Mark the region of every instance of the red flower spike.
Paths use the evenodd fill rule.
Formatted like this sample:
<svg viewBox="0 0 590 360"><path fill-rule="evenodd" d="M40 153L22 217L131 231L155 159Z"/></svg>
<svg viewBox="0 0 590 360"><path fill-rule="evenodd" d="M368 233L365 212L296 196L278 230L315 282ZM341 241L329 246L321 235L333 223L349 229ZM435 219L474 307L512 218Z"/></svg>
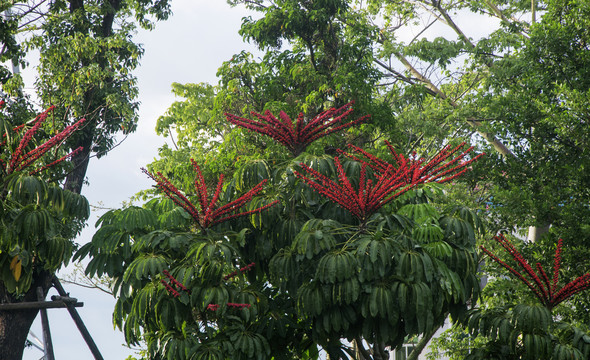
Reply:
<svg viewBox="0 0 590 360"><path fill-rule="evenodd" d="M297 176L318 192L346 209L363 222L383 206L418 184L429 182L445 182L455 178L469 169L465 168L484 154L481 154L466 162L459 162L473 149L470 148L453 158L454 154L464 147L464 143L454 148L446 147L442 150L430 161L426 162L422 159L417 159L414 155L409 158L397 153L387 141L386 143L395 160L395 164L391 164L353 145L348 145L352 150L367 160L362 159L353 154L338 150L343 155L361 163L359 186L357 190L353 188L342 167L338 158L334 159L338 176L338 182L333 181L304 164L300 164L307 176L298 172L294 172ZM375 182L367 179L367 166L373 170L377 178Z"/></svg>
<svg viewBox="0 0 590 360"><path fill-rule="evenodd" d="M354 190L341 165L338 156L334 159L336 166L339 183L335 182L306 165L302 163L300 165L304 171L308 173L310 178L296 171L293 173L316 191L338 204L350 212L362 222L364 222L374 213L383 206L408 190L415 185L406 183L407 173L407 169L398 169L398 171L389 170L381 174L378 178L375 183L369 180L362 182L359 186L359 190ZM366 166L361 166L361 179L366 179Z"/></svg>
<svg viewBox="0 0 590 360"><path fill-rule="evenodd" d="M251 304L234 303L227 303L226 306L230 308L242 309L243 308L250 308L251 306ZM216 304L211 304L207 305L207 310L213 311L217 311L219 309L220 305Z"/></svg>
<svg viewBox="0 0 590 360"><path fill-rule="evenodd" d="M255 263L251 263L239 269L240 272L244 273L251 270L255 265ZM238 274L238 271L236 270L231 273L223 277L223 281L224 279L226 281L234 277Z"/></svg>
<svg viewBox="0 0 590 360"><path fill-rule="evenodd" d="M251 304L233 303L227 303L226 305L229 307L238 309L249 308L251 307Z"/></svg>
<svg viewBox="0 0 590 360"><path fill-rule="evenodd" d="M175 278L166 270L163 270L163 274L169 279L170 283L174 285L176 287L184 291L188 291L188 289L181 283ZM163 282L165 281L163 280L162 280Z"/></svg>
<svg viewBox="0 0 590 360"><path fill-rule="evenodd" d="M159 281L164 285L167 291L171 293L174 297L179 297L180 295L176 289L175 289L167 282L163 279Z"/></svg>
<svg viewBox="0 0 590 360"><path fill-rule="evenodd" d="M304 151L309 144L318 139L347 128L366 122L370 116L364 116L351 122L343 123L352 111L353 101L337 109L332 108L321 113L311 120L306 125L304 122L304 114L300 113L294 125L290 117L281 110L278 120L268 109L263 115L253 112L251 114L259 120L253 120L226 113L225 116L230 123L257 133L269 136L284 146L295 156Z"/></svg>
<svg viewBox="0 0 590 360"><path fill-rule="evenodd" d="M448 145L444 148L428 162L423 159L418 159L413 155L407 158L403 154L398 154L390 143L386 141L387 146L395 160L395 164L391 164L377 157L354 145L348 145L352 150L357 153L364 156L367 160L363 160L352 154L339 150L340 153L356 161L366 164L374 171L382 174L392 170L399 173L399 169L405 169L408 176L406 180L407 183L419 184L431 182L446 183L460 176L469 170L468 166L475 161L476 161L486 153L480 154L467 161L461 161L464 157L472 151L474 147L470 147L457 156L453 157L460 150L465 147L466 143L462 143L454 148Z"/></svg>
<svg viewBox="0 0 590 360"><path fill-rule="evenodd" d="M7 161L0 162L0 169L7 175L17 171L21 171L31 166L40 158L52 149L58 148L63 142L66 139L82 126L86 119L82 119L69 126L42 144L27 152L25 150L50 113L55 108L52 106L45 111L37 116L32 122L32 127L25 132L18 145ZM79 148L72 152L49 164L38 169L31 171L30 174L34 175L67 159L73 156L83 149ZM20 125L13 129L13 133L18 133L23 129L25 125ZM0 147L6 145L6 139L0 143ZM1 102L0 110L5 103ZM4 133L4 137L8 136Z"/></svg>
<svg viewBox="0 0 590 360"><path fill-rule="evenodd" d="M559 271L561 260L561 251L563 243L563 240L559 238L554 258L554 268L553 280L551 288L551 292L555 292L559 276Z"/></svg>
<svg viewBox="0 0 590 360"><path fill-rule="evenodd" d="M563 240L559 239L556 250L554 260L553 278L551 283L540 262L536 264L537 274L511 243L507 240L502 233L494 238L512 257L520 267L524 270L524 274L517 271L501 260L484 247L479 247L496 262L508 270L529 288L541 302L545 306L550 310L573 295L590 288L590 273L581 276L557 290L558 277L561 260L561 252Z"/></svg>
<svg viewBox="0 0 590 360"><path fill-rule="evenodd" d="M142 171L157 183L157 187L177 205L185 209L202 229L236 218L260 212L280 202L277 200L253 210L242 212L237 212L255 196L262 191L267 181L266 179L262 181L246 193L237 199L221 207L217 207L217 203L222 189L223 177L221 174L212 200L208 202L208 194L204 179L200 169L194 160L191 159L196 174L195 183L200 208L195 207L191 201L185 196L164 176L159 172L155 175L151 173L146 169L142 167Z"/></svg>

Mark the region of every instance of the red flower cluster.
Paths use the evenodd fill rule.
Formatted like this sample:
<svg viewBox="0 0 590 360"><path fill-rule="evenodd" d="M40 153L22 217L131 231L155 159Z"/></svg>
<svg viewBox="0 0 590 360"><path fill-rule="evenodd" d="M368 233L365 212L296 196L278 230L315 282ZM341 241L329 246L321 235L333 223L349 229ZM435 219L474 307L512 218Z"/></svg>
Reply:
<svg viewBox="0 0 590 360"><path fill-rule="evenodd" d="M173 294L174 297L179 297L180 293L175 289L179 289L183 291L187 291L188 293L188 290L183 284L178 281L166 270L164 270L163 273L168 278L168 282L164 279L161 280L161 283L165 285L166 290Z"/></svg>
<svg viewBox="0 0 590 360"><path fill-rule="evenodd" d="M42 113L37 116L32 122L32 127L26 131L15 150L6 161L0 159L0 170L6 175L16 172L21 171L30 166L50 150L59 147L63 142L67 138L85 122L84 118L69 126L42 144L28 151L26 149L36 133L48 117L48 114L54 109L54 105ZM41 168L31 171L30 174L36 174L63 161L68 158L73 156L82 150L82 147L79 148ZM18 133L23 129L25 125L21 125L13 129L13 133ZM0 143L0 146L4 146L8 142L5 140ZM3 106L4 102L0 100L0 110ZM6 133L3 137L7 137Z"/></svg>
<svg viewBox="0 0 590 360"><path fill-rule="evenodd" d="M321 113L308 122L305 122L303 113L300 113L294 125L291 119L285 112L281 111L278 120L268 109L263 115L253 112L251 113L259 120L253 120L226 113L226 118L233 124L258 133L269 136L283 145L295 156L304 151L309 144L318 139L343 129L354 126L367 121L370 116L368 115L347 123L342 123L348 116L353 111L351 102L337 109L332 108Z"/></svg>
<svg viewBox="0 0 590 360"><path fill-rule="evenodd" d="M354 151L363 155L367 160L362 160L352 154L340 151L344 155L354 160L361 162L361 170L358 190L354 189L346 175L338 157L334 159L337 170L339 183L334 181L316 171L303 163L300 164L302 168L310 177L296 171L295 174L315 190L349 211L363 223L377 210L416 185L428 182L445 182L455 178L468 170L467 165L478 159L481 154L466 162L460 162L472 149L471 147L455 158L451 157L462 148L464 144L454 148L446 147L442 150L430 161L425 164L422 159L406 158L402 154L397 154L391 145L387 144L396 162L394 165L376 157L355 146L349 145ZM376 177L375 181L368 179L367 166L372 169Z"/></svg>
<svg viewBox="0 0 590 360"><path fill-rule="evenodd" d="M502 233L494 238L513 258L524 271L524 274L514 269L506 263L501 260L484 247L479 247L496 262L508 270L524 283L547 308L552 309L560 303L579 292L590 288L590 273L580 276L573 281L567 284L558 290L557 286L561 261L561 251L563 243L562 238L558 242L554 258L553 278L551 283L540 263L536 263L537 274L530 265L507 239Z"/></svg>
<svg viewBox="0 0 590 360"><path fill-rule="evenodd" d="M198 209L165 177L159 172L154 176L146 169L142 167L142 171L155 181L157 182L157 186L176 204L184 209L190 214L200 227L204 229L216 224L235 218L260 212L278 203L278 200L266 205L253 210L239 213L236 212L247 203L262 190L267 181L266 179L262 181L246 193L237 199L229 203L218 208L216 206L222 189L223 181L223 174L220 175L216 190L210 202L208 200L208 191L203 176L199 167L194 160L191 159L196 175L195 183L200 209Z"/></svg>
<svg viewBox="0 0 590 360"><path fill-rule="evenodd" d="M219 306L218 304L210 304L207 306L207 310L215 311L218 310Z"/></svg>
<svg viewBox="0 0 590 360"><path fill-rule="evenodd" d="M408 184L419 184L431 182L446 183L460 176L469 170L469 165L484 155L485 153L480 154L467 161L461 161L473 150L473 146L461 151L466 145L465 141L455 147L447 145L429 161L425 163L425 158L416 159L415 153L411 156L407 158L402 154L398 154L390 143L386 141L385 142L395 161L394 165L372 155L359 147L352 145L348 146L355 152L361 154L368 159L368 161L362 160L352 154L339 150L343 155L367 165L377 173L393 176L404 174L405 180ZM462 151L458 156L452 157Z"/></svg>
<svg viewBox="0 0 590 360"><path fill-rule="evenodd" d="M227 303L227 306L239 309L246 308L250 308L251 306L251 304L233 303Z"/></svg>
<svg viewBox="0 0 590 360"><path fill-rule="evenodd" d="M255 266L255 263L253 262L239 269L240 272L244 273L251 270L251 268ZM223 277L224 280L228 280L231 278L235 277L238 273L238 271L237 270Z"/></svg>
<svg viewBox="0 0 590 360"><path fill-rule="evenodd" d="M226 303L227 307L229 307L239 309L246 308L250 308L251 306L250 304L234 303ZM217 311L219 309L219 305L217 304L210 304L207 306L207 310L213 311Z"/></svg>

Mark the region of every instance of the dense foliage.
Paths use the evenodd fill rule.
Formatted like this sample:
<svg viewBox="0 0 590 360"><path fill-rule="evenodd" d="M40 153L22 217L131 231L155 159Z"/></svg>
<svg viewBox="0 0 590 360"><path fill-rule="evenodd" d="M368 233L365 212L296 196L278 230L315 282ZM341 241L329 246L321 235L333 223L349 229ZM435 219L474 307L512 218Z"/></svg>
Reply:
<svg viewBox="0 0 590 360"><path fill-rule="evenodd" d="M43 135L42 126L53 109L49 109L28 123L18 124L11 121L11 108L7 109L7 117L2 109L4 102L0 101L3 135L0 145L0 295L1 303L10 303L26 301L38 301L38 287L44 296L50 287L53 273L69 262L75 249L73 239L81 229L89 214L88 202L83 196L62 189L53 181L47 181L48 173L66 159L76 154L80 149L67 153L62 146L62 142L80 128L85 120L81 120L49 137ZM15 359L21 357L29 327L36 315L36 310L4 311L0 314L0 358Z"/></svg>
<svg viewBox="0 0 590 360"><path fill-rule="evenodd" d="M552 255L560 237L566 243L559 273L564 285L573 282L588 265L590 178L588 174L588 36L590 5L583 0L515 1L297 1L228 1L233 5L242 4L258 14L244 19L240 33L266 53L260 61L241 51L219 67L220 84L173 84L173 92L187 100L175 102L158 123L158 133L176 137L175 148L163 147L157 160L145 170L171 200L157 199L155 191L146 191L147 205L111 211L101 219L94 243L84 246L77 256L93 255L88 273L113 275L119 297L114 321L125 330L129 342L147 341L151 356L248 358L254 356L315 357L318 343L335 358L350 350L341 338L350 339L359 357L384 357L385 345L398 345L406 335L422 333L427 340L448 313L460 315L477 286L473 273L478 265L490 278L477 309L438 346L452 357L551 358L586 357L588 294L581 292L552 301L539 288L506 278L505 268L478 262L472 245L478 240L494 253L491 237L500 230L527 235L530 244L514 239L514 247L526 258L542 263ZM84 115L89 121L81 133L67 140L73 149L83 144L84 150L74 157L75 169L65 186L80 192L89 154L104 155L115 143L116 132L130 133L136 124L135 79L130 73L137 65L142 49L131 41L133 15L141 26L151 26L147 18L163 19L169 15L168 1L52 1L29 45L41 51L39 91L44 101L57 102L67 125ZM490 154L450 186L405 187L386 166L401 169L403 161L423 167L450 143L453 149L465 140ZM23 49L14 41L27 13L14 11L15 16L0 19L2 50L0 60L22 61ZM370 121L360 116L330 128L323 120L351 115L346 104L353 99L356 113L373 115ZM18 94L19 80L3 65L0 75L4 90ZM15 275L20 262L13 257L6 260L6 274ZM22 114L31 113L25 101L10 104ZM25 122L27 115L12 116L15 124ZM368 340L374 354L362 344L361 338ZM472 21L488 26L470 27ZM3 2L0 10L12 8Z"/></svg>
<svg viewBox="0 0 590 360"><path fill-rule="evenodd" d="M5 10L6 19L0 20L0 27L8 32L3 32L0 60L12 60L16 67L27 64L23 59L28 52L39 51L38 76L35 85L35 91L44 106L56 106L56 117L68 126L83 117L87 119L86 126L74 136L69 138L68 145L73 148L82 147L82 151L71 158L75 168L66 177L65 188L80 193L84 182L90 156L102 157L117 144L116 134L131 134L136 128L138 107L136 78L132 73L137 67L143 51L139 44L134 43L133 38L137 27L153 28L152 19L163 20L170 16L169 0L135 0L131 1L111 0L64 0L48 1L40 0L21 3L4 0L0 6L0 11ZM22 96L22 80L18 72L11 73L3 65L0 77L3 91L14 97ZM15 40L17 32L25 39L20 44Z"/></svg>
<svg viewBox="0 0 590 360"><path fill-rule="evenodd" d="M346 339L368 358L384 358L385 348L401 345L406 336L432 332L442 325L449 313L458 316L466 311L466 302L480 289L476 273L475 234L480 224L477 216L468 210L437 205L444 197L438 185L414 190L421 183L449 180L462 173L472 161L464 161L469 152L458 152L461 146L444 149L430 161L398 155L387 142L374 151L394 151L383 159L357 147L341 159L319 152L302 151L295 157L286 147L273 162L252 156L232 174L230 182L222 189L220 180L209 201L202 170L196 165L195 192L178 190L161 172L151 176L171 201L157 198L142 206L110 211L99 220L99 228L92 242L82 247L76 256L92 256L87 271L91 275L106 274L114 278L118 297L114 321L124 329L128 342L146 341L150 358L248 359L317 357L318 344L334 358L344 358L353 353ZM285 115L271 125L270 136L289 134L296 125L319 124L337 125L339 112L329 109L327 115L307 120L302 113L295 124ZM360 339L368 341L374 355L370 355ZM218 199L228 204L214 206ZM239 212L230 216L226 209ZM266 191L259 186L266 183Z"/></svg>

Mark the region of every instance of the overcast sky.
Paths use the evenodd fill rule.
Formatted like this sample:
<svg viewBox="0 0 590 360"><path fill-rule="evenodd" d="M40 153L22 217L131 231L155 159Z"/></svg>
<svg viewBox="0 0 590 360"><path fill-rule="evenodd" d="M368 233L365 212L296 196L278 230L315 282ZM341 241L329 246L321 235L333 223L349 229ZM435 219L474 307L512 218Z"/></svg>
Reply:
<svg viewBox="0 0 590 360"><path fill-rule="evenodd" d="M91 160L87 176L90 183L82 192L93 205L115 208L139 191L150 187L153 183L139 170L156 157L158 148L165 140L157 136L154 131L157 118L176 100L171 93L171 84L175 82L184 83L217 82L216 76L217 68L234 54L246 49L254 51L253 46L243 43L238 33L242 17L248 14L244 8L232 8L222 0L172 0L173 16L165 22L158 23L153 32L140 31L134 39L143 45L145 50L140 67L136 72L140 94L140 120L137 131L104 158ZM115 301L111 296L96 290L89 290L76 286L63 284L71 296L84 303L84 307L77 309L105 359L122 360L135 352L122 345L124 341L122 333L113 329L112 314ZM66 309L49 309L48 314L56 360L75 360L92 359L92 355ZM94 230L94 224L99 214L94 211L87 228L78 241L82 243L89 241ZM36 348L25 349L24 360L39 360L44 354ZM42 333L39 318L31 330L41 339ZM29 89L32 85L33 78L25 79Z"/></svg>

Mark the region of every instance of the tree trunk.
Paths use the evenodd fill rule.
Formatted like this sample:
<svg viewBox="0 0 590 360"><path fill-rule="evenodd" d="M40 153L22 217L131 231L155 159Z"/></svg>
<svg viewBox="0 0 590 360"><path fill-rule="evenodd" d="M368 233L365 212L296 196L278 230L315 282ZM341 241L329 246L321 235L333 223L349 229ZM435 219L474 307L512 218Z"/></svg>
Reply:
<svg viewBox="0 0 590 360"><path fill-rule="evenodd" d="M5 360L21 360L22 358L28 333L31 326L38 313L38 309L24 310L0 310L0 359ZM38 301L37 291L37 287L42 287L44 298L51 286L51 275L43 270L34 279L30 289L26 292L23 299L16 299L8 293L0 282L0 299L1 303L25 302Z"/></svg>
<svg viewBox="0 0 590 360"><path fill-rule="evenodd" d="M92 131L84 129L84 138L77 145L84 147L79 153L73 156L71 160L74 166L73 170L68 175L64 185L64 189L75 193L80 194L84 183L89 162L89 159L91 150L94 125L92 124L88 124L92 129ZM87 131L92 133L90 134L86 134Z"/></svg>
<svg viewBox="0 0 590 360"><path fill-rule="evenodd" d="M7 360L18 360L22 359L24 349L29 330L38 313L38 309L32 310L22 310L0 311L0 359Z"/></svg>
<svg viewBox="0 0 590 360"><path fill-rule="evenodd" d="M547 224L540 227L536 226L530 226L528 230L527 240L530 242L535 242L539 240L541 236L549 231L551 224Z"/></svg>

